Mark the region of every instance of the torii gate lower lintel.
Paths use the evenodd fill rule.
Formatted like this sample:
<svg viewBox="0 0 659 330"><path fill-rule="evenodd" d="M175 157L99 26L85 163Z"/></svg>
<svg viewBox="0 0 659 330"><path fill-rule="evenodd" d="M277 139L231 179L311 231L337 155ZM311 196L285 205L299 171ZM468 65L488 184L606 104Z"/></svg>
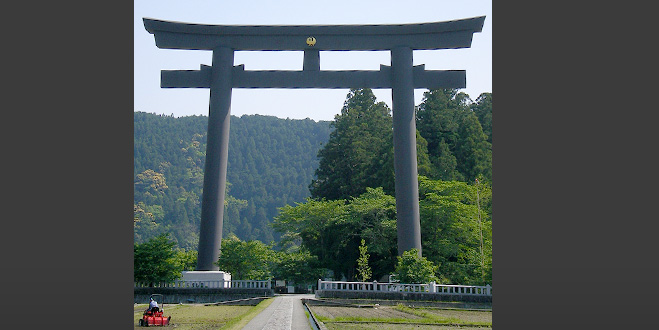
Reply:
<svg viewBox="0 0 659 330"><path fill-rule="evenodd" d="M415 121L414 110L414 88L466 88L466 74L464 70L425 70L424 65L413 66L413 50L461 48L471 47L473 33L482 31L485 16L460 20L422 24L374 25L247 26L205 25L157 20L143 18L146 31L154 35L157 47L168 49L212 50L212 66L201 65L200 70L162 70L161 77L161 88L210 88L208 135L202 202L201 224L197 270L219 270L215 263L219 258L222 233L228 149L231 96L233 88L355 88L392 88L393 114L394 162L399 255L415 247L421 253L420 217L419 212ZM320 51L342 51L359 50L383 50L391 52L391 66L382 65L378 71L320 71ZM234 66L234 52L242 50L278 51L287 50L304 51L303 71L247 71L243 65Z"/></svg>

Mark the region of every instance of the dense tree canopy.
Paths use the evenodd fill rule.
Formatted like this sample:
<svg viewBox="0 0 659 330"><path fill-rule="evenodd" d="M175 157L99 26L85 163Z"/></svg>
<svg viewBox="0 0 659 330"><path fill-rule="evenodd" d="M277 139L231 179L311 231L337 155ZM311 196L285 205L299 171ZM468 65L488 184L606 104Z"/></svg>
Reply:
<svg viewBox="0 0 659 330"><path fill-rule="evenodd" d="M435 264L439 266L438 273L440 281L463 284L468 283L476 284L491 283L491 212L489 206L491 202L491 191L487 184L472 184L456 181L439 181L431 180L421 177L420 182L420 203L422 242L422 250L424 255ZM481 261L480 244L482 234L484 245L484 259ZM485 267L481 268L482 262Z"/></svg>
<svg viewBox="0 0 659 330"><path fill-rule="evenodd" d="M221 254L217 263L222 270L230 273L233 280L263 280L271 278L271 273L272 265L275 261L275 257L274 252L271 247L257 240L253 240L245 242L238 239L234 234L221 240Z"/></svg>
<svg viewBox="0 0 659 330"><path fill-rule="evenodd" d="M332 270L337 277L342 274L348 278L354 278L356 262L359 257L359 247L361 239L365 239L368 246L372 260L373 277L377 278L387 274L386 268L394 268L396 248L395 199L391 196L385 194L381 188L373 189L368 187L366 192L357 198L353 198L347 203L342 200L334 201L323 201L309 200L305 203L298 203L295 207L287 206L280 209L280 213L273 224L274 228L284 234L287 239L298 239L301 244L313 254L318 256L320 262L323 266Z"/></svg>
<svg viewBox="0 0 659 330"><path fill-rule="evenodd" d="M168 234L162 234L140 244L134 244L134 281L138 283L148 284L165 283L171 282L180 277L184 266L177 257L177 252L173 247L177 244L171 240Z"/></svg>
<svg viewBox="0 0 659 330"><path fill-rule="evenodd" d="M479 174L484 176L487 180L491 180L491 164L492 160L491 139L491 93L484 93L478 98L476 103L472 103L467 94L450 89L441 89L425 92L423 101L417 108L417 128L420 134L427 142L428 155L433 166L433 171L429 174L420 173L420 175L427 175L432 178L472 182ZM480 119L487 125L490 135L485 134Z"/></svg>
<svg viewBox="0 0 659 330"><path fill-rule="evenodd" d="M324 277L326 273L326 269L318 262L318 258L304 248L295 247L276 252L276 260L272 272L275 279L282 279L293 282L297 285L312 284L316 283L318 279Z"/></svg>
<svg viewBox="0 0 659 330"><path fill-rule="evenodd" d="M275 219L272 226L277 231L282 234L282 240L279 244L284 245L288 243L303 243L303 246L312 254L318 257L320 263L329 269L334 269L339 266L336 263L336 254L340 252L330 249L337 237L334 233L329 232L326 228L330 226L337 226L338 217L343 211L344 201L340 200L336 201L319 201L308 199L306 203L296 203L295 207L288 205L281 208L279 214Z"/></svg>
<svg viewBox="0 0 659 330"><path fill-rule="evenodd" d="M438 268L435 264L424 257L420 256L417 249L411 249L411 250L403 252L403 255L396 258L398 260L395 271L395 279L402 283L411 283L415 284L420 283L429 283L433 281L437 281L436 273Z"/></svg>
<svg viewBox="0 0 659 330"><path fill-rule="evenodd" d="M360 196L346 201L308 200L307 202L281 208L273 226L290 241L296 241L313 255L318 256L320 264L332 270L335 278L357 279L359 248L362 238L368 247L369 256L368 261L374 280L380 280L385 276L394 272L397 262L397 228L394 197L386 194L381 188L369 188ZM420 206L423 256L438 266L436 276L444 283L470 284L491 283L491 206L491 191L486 183L476 185L458 181L442 181L420 177ZM480 243L481 231L483 239L483 270L481 264Z"/></svg>
<svg viewBox="0 0 659 330"><path fill-rule="evenodd" d="M229 272L234 280L262 280L274 278L287 280L298 285L314 283L326 273L325 269L321 267L316 256L311 255L305 248L293 247L279 251L275 250L273 244L267 245L257 240L242 241L234 235L222 240L222 252L217 263L222 270Z"/></svg>

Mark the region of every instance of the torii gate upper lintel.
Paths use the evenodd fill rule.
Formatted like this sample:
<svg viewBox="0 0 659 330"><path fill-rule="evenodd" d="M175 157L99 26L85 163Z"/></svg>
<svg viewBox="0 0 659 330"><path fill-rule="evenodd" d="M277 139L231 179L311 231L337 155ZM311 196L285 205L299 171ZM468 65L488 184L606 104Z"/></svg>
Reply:
<svg viewBox="0 0 659 330"><path fill-rule="evenodd" d="M392 88L394 136L394 161L399 255L415 247L421 254L420 220L418 200L418 185L416 155L416 131L414 113L414 89L466 88L466 74L464 70L426 70L424 65L413 66L413 50L469 48L471 44L473 33L482 31L485 16L466 19L431 23L388 25L351 25L263 26L204 25L143 18L146 30L155 36L156 47L166 49L212 50L212 66L201 65L200 70L161 70L161 88L210 88L208 136L202 202L201 224L197 270L218 270L217 261L220 253L228 152L231 93L233 88L355 88ZM353 50L391 51L391 66L381 65L380 70L362 71L320 71L320 51L348 51ZM247 71L243 65L234 66L234 52L243 50L258 51L304 51L303 71Z"/></svg>

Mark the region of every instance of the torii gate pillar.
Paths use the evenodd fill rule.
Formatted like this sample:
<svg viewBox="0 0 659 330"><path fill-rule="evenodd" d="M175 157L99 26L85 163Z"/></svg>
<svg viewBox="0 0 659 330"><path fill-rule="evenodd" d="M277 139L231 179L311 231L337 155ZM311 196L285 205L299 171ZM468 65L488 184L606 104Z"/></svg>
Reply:
<svg viewBox="0 0 659 330"><path fill-rule="evenodd" d="M398 255L413 248L417 249L419 256L421 256L421 243L417 161L415 116L414 109L413 60L413 52L411 48L405 47L391 49L392 82L393 122L395 189L397 220Z"/></svg>
<svg viewBox="0 0 659 330"><path fill-rule="evenodd" d="M219 47L213 50L210 86L210 94L207 144L202 201L202 208L197 266L196 270L220 270L216 263L220 255L223 220L228 155L231 99L232 93L231 75L234 61L234 52L231 48Z"/></svg>

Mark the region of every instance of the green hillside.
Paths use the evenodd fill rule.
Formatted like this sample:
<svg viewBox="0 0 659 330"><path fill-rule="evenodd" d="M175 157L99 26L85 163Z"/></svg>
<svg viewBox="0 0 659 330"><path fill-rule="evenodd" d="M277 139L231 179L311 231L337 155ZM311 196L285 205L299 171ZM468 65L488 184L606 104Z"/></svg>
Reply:
<svg viewBox="0 0 659 330"><path fill-rule="evenodd" d="M329 122L316 122L310 119L302 120L281 119L269 116L253 115L239 117L231 116L230 142L227 176L228 183L227 206L224 222L224 237L232 233L244 241L256 239L266 242L277 240L277 235L269 225L276 214L278 207L303 201L309 194L308 186L318 165L317 152L328 139L330 131ZM197 245L206 143L207 116L174 117L140 112L134 112L134 119L135 239L136 243L140 243L160 233L171 232L181 248L196 249Z"/></svg>

